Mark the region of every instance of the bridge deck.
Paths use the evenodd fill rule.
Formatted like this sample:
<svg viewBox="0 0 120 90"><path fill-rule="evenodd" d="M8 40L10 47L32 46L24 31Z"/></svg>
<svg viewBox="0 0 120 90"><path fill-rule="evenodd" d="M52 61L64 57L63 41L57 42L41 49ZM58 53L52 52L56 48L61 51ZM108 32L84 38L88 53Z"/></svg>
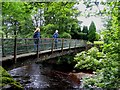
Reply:
<svg viewBox="0 0 120 90"><path fill-rule="evenodd" d="M16 59L17 57L17 59L20 58L32 56L36 55L36 52L31 52L33 53L28 53L17 55ZM5 60L10 60L14 59L14 56L10 55L11 56L3 57L2 58L2 62L7 61ZM42 54L51 52L51 50L44 50L46 51L41 51L40 50L39 55ZM57 51L61 51L61 49L54 49L53 52ZM65 50L69 49L70 48L63 48L63 50ZM74 47L71 47L70 49L74 49ZM77 47L76 46L76 48L77 48Z"/></svg>

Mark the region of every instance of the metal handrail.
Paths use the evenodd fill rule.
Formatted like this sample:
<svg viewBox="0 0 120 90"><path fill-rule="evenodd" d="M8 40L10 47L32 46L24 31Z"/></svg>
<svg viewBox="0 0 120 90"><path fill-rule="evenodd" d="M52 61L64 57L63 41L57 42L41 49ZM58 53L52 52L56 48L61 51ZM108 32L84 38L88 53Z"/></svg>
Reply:
<svg viewBox="0 0 120 90"><path fill-rule="evenodd" d="M38 47L40 49L38 49L40 53L40 51L51 50L52 53L54 49L55 49L59 49L64 50L64 48L70 48L68 49L78 47L84 47L86 45L86 41L83 40L71 39L58 38L58 40L57 47L55 48L55 43L53 38L41 38L40 37ZM35 46L34 41L34 40L38 40L37 39L31 38L17 38L16 41L16 49L17 47L16 55L33 52L37 52L37 46ZM14 55L14 47L15 45L14 40L16 39L2 39L2 45L3 43L2 47L3 51L2 49L2 56Z"/></svg>

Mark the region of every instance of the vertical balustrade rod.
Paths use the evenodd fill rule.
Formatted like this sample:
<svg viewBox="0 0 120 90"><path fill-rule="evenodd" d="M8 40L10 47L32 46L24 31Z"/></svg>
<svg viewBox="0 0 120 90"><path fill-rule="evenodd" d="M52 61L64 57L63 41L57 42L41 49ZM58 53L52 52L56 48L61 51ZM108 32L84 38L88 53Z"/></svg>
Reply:
<svg viewBox="0 0 120 90"><path fill-rule="evenodd" d="M26 51L28 51L27 46L28 48L26 37L25 40Z"/></svg>
<svg viewBox="0 0 120 90"><path fill-rule="evenodd" d="M45 44L44 42L45 50L48 48L46 48L47 46L46 42L47 44L47 39L45 39Z"/></svg>
<svg viewBox="0 0 120 90"><path fill-rule="evenodd" d="M45 50L45 42L46 42L44 38L43 40L43 50Z"/></svg>
<svg viewBox="0 0 120 90"><path fill-rule="evenodd" d="M76 38L75 41L75 46L74 46L76 49Z"/></svg>

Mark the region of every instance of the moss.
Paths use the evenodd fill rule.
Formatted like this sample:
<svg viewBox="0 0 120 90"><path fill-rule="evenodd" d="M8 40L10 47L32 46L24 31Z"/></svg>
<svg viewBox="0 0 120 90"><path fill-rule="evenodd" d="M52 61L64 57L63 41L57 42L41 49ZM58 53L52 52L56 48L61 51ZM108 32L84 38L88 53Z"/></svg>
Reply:
<svg viewBox="0 0 120 90"><path fill-rule="evenodd" d="M12 78L8 72L0 66L0 76L3 77L8 77Z"/></svg>
<svg viewBox="0 0 120 90"><path fill-rule="evenodd" d="M5 87L3 86L10 85L13 89L22 90L23 90L23 87L19 84L21 83L16 82L12 77L5 69L0 66L0 87Z"/></svg>

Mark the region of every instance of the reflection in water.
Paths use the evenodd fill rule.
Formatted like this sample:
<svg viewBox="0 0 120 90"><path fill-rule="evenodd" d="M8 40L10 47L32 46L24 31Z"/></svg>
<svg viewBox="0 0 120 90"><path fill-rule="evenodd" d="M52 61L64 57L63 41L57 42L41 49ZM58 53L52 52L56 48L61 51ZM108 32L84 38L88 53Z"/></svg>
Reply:
<svg viewBox="0 0 120 90"><path fill-rule="evenodd" d="M35 64L34 62L33 64L17 68L16 68L12 70L8 71L13 77L13 78L21 83L24 87L25 88L33 89L34 88L64 88L62 89L69 88L79 88L79 85L75 85L71 83L68 79L66 74L57 73L58 71L56 72L51 65Z"/></svg>

